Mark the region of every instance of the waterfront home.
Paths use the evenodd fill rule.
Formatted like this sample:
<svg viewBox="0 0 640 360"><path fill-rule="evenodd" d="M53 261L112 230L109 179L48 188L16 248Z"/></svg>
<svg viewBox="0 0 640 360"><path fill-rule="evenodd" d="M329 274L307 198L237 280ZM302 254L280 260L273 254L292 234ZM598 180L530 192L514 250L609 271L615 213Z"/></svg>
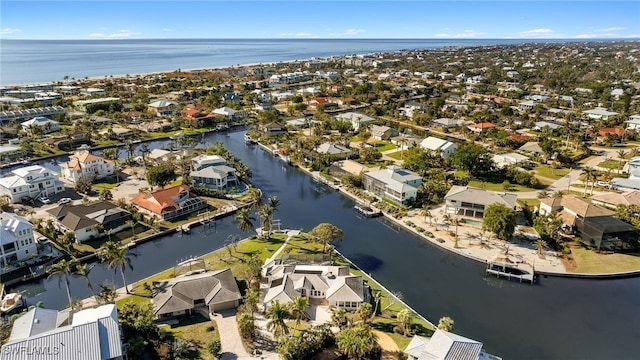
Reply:
<svg viewBox="0 0 640 360"><path fill-rule="evenodd" d="M596 108L588 110L583 111L582 113L588 117L588 118L598 120L606 120L610 117L616 116L619 114L616 112L609 111L605 108L601 107L596 107Z"/></svg>
<svg viewBox="0 0 640 360"><path fill-rule="evenodd" d="M437 328L430 339L415 334L403 352L408 355L408 360L502 360L499 357L486 353L482 350L483 344L477 341L449 332Z"/></svg>
<svg viewBox="0 0 640 360"><path fill-rule="evenodd" d="M189 174L192 181L192 185L195 187L203 187L214 190L226 191L231 187L236 187L240 184L236 174L236 170L230 166L227 160L217 155L201 155L192 159L192 169L195 169Z"/></svg>
<svg viewBox="0 0 640 360"><path fill-rule="evenodd" d="M354 112L346 112L348 113L343 113L335 116L335 120L342 121L346 121L351 123L353 131L357 132L360 128L362 126L366 123L374 120L375 119L362 113Z"/></svg>
<svg viewBox="0 0 640 360"><path fill-rule="evenodd" d="M326 142L317 146L314 150L317 154L325 154L329 156L332 161L343 160L349 158L356 153L349 148L338 144ZM316 157L312 154L308 154L312 159Z"/></svg>
<svg viewBox="0 0 640 360"><path fill-rule="evenodd" d="M463 119L443 118L439 118L432 121L432 125L436 127L441 127L449 129L456 128L462 128L467 122Z"/></svg>
<svg viewBox="0 0 640 360"><path fill-rule="evenodd" d="M446 158L451 156L457 147L457 145L450 141L441 139L436 137L431 136L421 141L420 145L423 149L428 150L435 152L441 156Z"/></svg>
<svg viewBox="0 0 640 360"><path fill-rule="evenodd" d="M422 177L415 172L392 165L377 171L372 171L365 173L362 180L364 189L382 198L386 198L393 201L404 205L410 200L415 199L417 195L417 191L422 182Z"/></svg>
<svg viewBox="0 0 640 360"><path fill-rule="evenodd" d="M137 128L142 131L147 133L162 132L166 132L170 131L174 129L174 127L172 123L168 121L164 121L160 122L151 121L149 122L144 122L137 125Z"/></svg>
<svg viewBox="0 0 640 360"><path fill-rule="evenodd" d="M454 185L445 196L445 212L448 214L476 218L483 218L486 207L495 203L502 204L510 208L515 209L517 196L516 194L493 192L471 187Z"/></svg>
<svg viewBox="0 0 640 360"><path fill-rule="evenodd" d="M149 162L153 164L162 164L174 162L180 160L184 154L184 150L173 150L157 149L153 149L146 157Z"/></svg>
<svg viewBox="0 0 640 360"><path fill-rule="evenodd" d="M398 136L398 131L390 127L386 126L375 125L371 125L369 129L370 132L372 137L373 138L377 140L389 140L393 137Z"/></svg>
<svg viewBox="0 0 640 360"><path fill-rule="evenodd" d="M245 115L244 111L241 111L237 110L227 107L221 107L223 108L218 108L212 111L213 115L218 115L224 118L225 120L230 121L239 121L243 119Z"/></svg>
<svg viewBox="0 0 640 360"><path fill-rule="evenodd" d="M278 300L282 305L294 301L297 296L308 297L310 301L348 310L356 310L360 305L368 300L369 291L361 276L351 274L348 266L336 266L289 264L284 264L279 260L272 260L263 266L262 271L264 296L262 302L266 309L274 301Z"/></svg>
<svg viewBox="0 0 640 360"><path fill-rule="evenodd" d="M599 249L608 250L634 250L639 248L640 229L616 218L614 211L593 204L588 200L572 195L566 195L561 198L545 198L540 201L540 214L545 215L556 212L562 220L566 231L580 237L583 242Z"/></svg>
<svg viewBox="0 0 640 360"><path fill-rule="evenodd" d="M119 207L112 203L107 201L99 201L86 205L83 204L75 205L68 203L47 210L47 212L52 219L55 227L63 234L68 231L74 231L76 242L79 243L99 237L106 231L110 231L113 234L131 227L126 222L132 219L132 214L128 211Z"/></svg>
<svg viewBox="0 0 640 360"><path fill-rule="evenodd" d="M119 360L123 359L122 337L119 326L116 306L112 303L94 308L84 309L74 313L67 310L59 311L35 307L14 321L9 340L1 347L2 360L47 359L86 360Z"/></svg>
<svg viewBox="0 0 640 360"><path fill-rule="evenodd" d="M102 157L92 154L88 148L77 150L71 157L69 161L60 164L61 171L60 174L63 179L66 179L74 183L81 179L93 181L93 180L107 177L113 175L115 170L115 166L113 162Z"/></svg>
<svg viewBox="0 0 640 360"><path fill-rule="evenodd" d="M173 218L188 214L209 206L205 201L190 193L188 185L176 185L157 190L147 193L142 193L136 196L131 202L140 208L142 212L152 215L157 215L163 220L173 219Z"/></svg>
<svg viewBox="0 0 640 360"><path fill-rule="evenodd" d="M50 119L42 116L38 116L31 119L27 121L21 123L22 128L25 132L29 133L33 133L32 129L35 127L39 128L42 133L45 134L58 131L60 130L60 126L59 122Z"/></svg>
<svg viewBox="0 0 640 360"><path fill-rule="evenodd" d="M260 131L263 136L270 137L282 135L282 134L286 134L288 132L287 127L277 123L270 123L265 125L260 128Z"/></svg>
<svg viewBox="0 0 640 360"><path fill-rule="evenodd" d="M488 122L481 122L483 123L472 124L467 126L467 128L473 132L478 133L484 133L496 127L496 125Z"/></svg>
<svg viewBox="0 0 640 360"><path fill-rule="evenodd" d="M7 161L15 160L23 155L23 151L19 146L11 145L0 145L0 163ZM1 134L1 129L0 131L0 136Z"/></svg>
<svg viewBox="0 0 640 360"><path fill-rule="evenodd" d="M37 199L42 197L46 197L64 191L64 184L59 180L53 171L39 165L32 165L16 169L11 171L12 175L6 177L0 178L0 194L7 195L12 203L18 203Z"/></svg>
<svg viewBox="0 0 640 360"><path fill-rule="evenodd" d="M563 125L558 124L553 122L543 121L539 121L534 123L534 125L533 130L540 131L541 131L546 127L550 129L551 131L563 128Z"/></svg>
<svg viewBox="0 0 640 360"><path fill-rule="evenodd" d="M209 314L225 310L234 309L240 304L242 297L235 279L230 269L211 271L181 276L171 279L152 282L152 292L153 296L151 301L154 309L154 313L159 320L176 317L190 315L197 311L204 311Z"/></svg>
<svg viewBox="0 0 640 360"><path fill-rule="evenodd" d="M13 262L28 260L32 257L37 255L37 247L34 240L33 231L33 225L26 219L18 215L11 213L2 212L0 215L0 259L3 266Z"/></svg>
<svg viewBox="0 0 640 360"><path fill-rule="evenodd" d="M178 103L173 101L167 100L159 100L148 104L147 107L148 111L152 112L159 116L168 116L173 114L179 107Z"/></svg>

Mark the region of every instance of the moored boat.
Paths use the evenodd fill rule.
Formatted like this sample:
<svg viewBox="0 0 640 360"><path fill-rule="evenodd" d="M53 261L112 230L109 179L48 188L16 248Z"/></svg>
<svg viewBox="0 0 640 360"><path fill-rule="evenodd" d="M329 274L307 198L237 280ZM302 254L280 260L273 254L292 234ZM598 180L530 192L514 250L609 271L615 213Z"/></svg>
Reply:
<svg viewBox="0 0 640 360"><path fill-rule="evenodd" d="M0 303L0 313L4 314L9 313L14 310L18 309L23 306L23 301L21 293L9 293L3 297Z"/></svg>

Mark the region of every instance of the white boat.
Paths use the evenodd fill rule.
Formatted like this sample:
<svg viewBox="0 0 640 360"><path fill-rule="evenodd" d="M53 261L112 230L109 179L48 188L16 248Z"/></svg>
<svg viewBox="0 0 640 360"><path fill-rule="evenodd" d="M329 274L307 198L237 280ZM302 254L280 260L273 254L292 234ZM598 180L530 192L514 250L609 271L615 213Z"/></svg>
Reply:
<svg viewBox="0 0 640 360"><path fill-rule="evenodd" d="M0 313L8 313L15 309L19 308L23 305L22 296L20 293L9 293L3 297L0 303Z"/></svg>
<svg viewBox="0 0 640 360"><path fill-rule="evenodd" d="M255 144L256 142L256 140L252 139L249 135L245 134L244 137L244 141L249 144Z"/></svg>

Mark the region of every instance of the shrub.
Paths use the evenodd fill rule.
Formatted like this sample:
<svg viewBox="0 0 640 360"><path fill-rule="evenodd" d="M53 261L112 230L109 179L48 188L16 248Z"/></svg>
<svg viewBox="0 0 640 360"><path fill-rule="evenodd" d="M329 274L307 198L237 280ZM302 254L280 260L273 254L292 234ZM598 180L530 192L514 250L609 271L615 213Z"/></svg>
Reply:
<svg viewBox="0 0 640 360"><path fill-rule="evenodd" d="M437 238L436 241L440 243L444 243L445 241L445 240L441 238Z"/></svg>
<svg viewBox="0 0 640 360"><path fill-rule="evenodd" d="M407 220L406 222L405 220L405 224L411 227L415 227L416 225L411 221Z"/></svg>
<svg viewBox="0 0 640 360"><path fill-rule="evenodd" d="M432 238L434 237L434 234L432 232L428 231L426 231L425 234L427 237Z"/></svg>
<svg viewBox="0 0 640 360"><path fill-rule="evenodd" d="M207 326L206 329L207 332L211 332L215 330L215 326L211 325L209 326Z"/></svg>
<svg viewBox="0 0 640 360"><path fill-rule="evenodd" d="M421 233L425 232L425 229L421 227L417 227L416 230Z"/></svg>
<svg viewBox="0 0 640 360"><path fill-rule="evenodd" d="M563 254L567 255L571 254L571 249L569 247L565 246L564 247L562 251Z"/></svg>
<svg viewBox="0 0 640 360"><path fill-rule="evenodd" d="M394 326L393 328L393 332L397 334L401 334L404 335L404 331L398 326Z"/></svg>
<svg viewBox="0 0 640 360"><path fill-rule="evenodd" d="M207 344L207 352L208 352L215 357L217 357L219 354L221 350L221 342L218 340L213 340Z"/></svg>

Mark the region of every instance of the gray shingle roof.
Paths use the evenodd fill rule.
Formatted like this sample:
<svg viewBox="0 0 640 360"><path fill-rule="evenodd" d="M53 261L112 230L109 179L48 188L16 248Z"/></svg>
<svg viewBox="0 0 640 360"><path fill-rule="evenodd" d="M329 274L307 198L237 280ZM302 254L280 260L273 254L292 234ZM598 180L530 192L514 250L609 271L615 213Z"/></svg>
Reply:
<svg viewBox="0 0 640 360"><path fill-rule="evenodd" d="M475 188L464 186L460 186L454 185L449 191L445 197L445 200L450 201L466 202L470 203L483 205L487 206L495 203L499 203L507 206L513 209L516 205L517 195L508 193L498 193Z"/></svg>

